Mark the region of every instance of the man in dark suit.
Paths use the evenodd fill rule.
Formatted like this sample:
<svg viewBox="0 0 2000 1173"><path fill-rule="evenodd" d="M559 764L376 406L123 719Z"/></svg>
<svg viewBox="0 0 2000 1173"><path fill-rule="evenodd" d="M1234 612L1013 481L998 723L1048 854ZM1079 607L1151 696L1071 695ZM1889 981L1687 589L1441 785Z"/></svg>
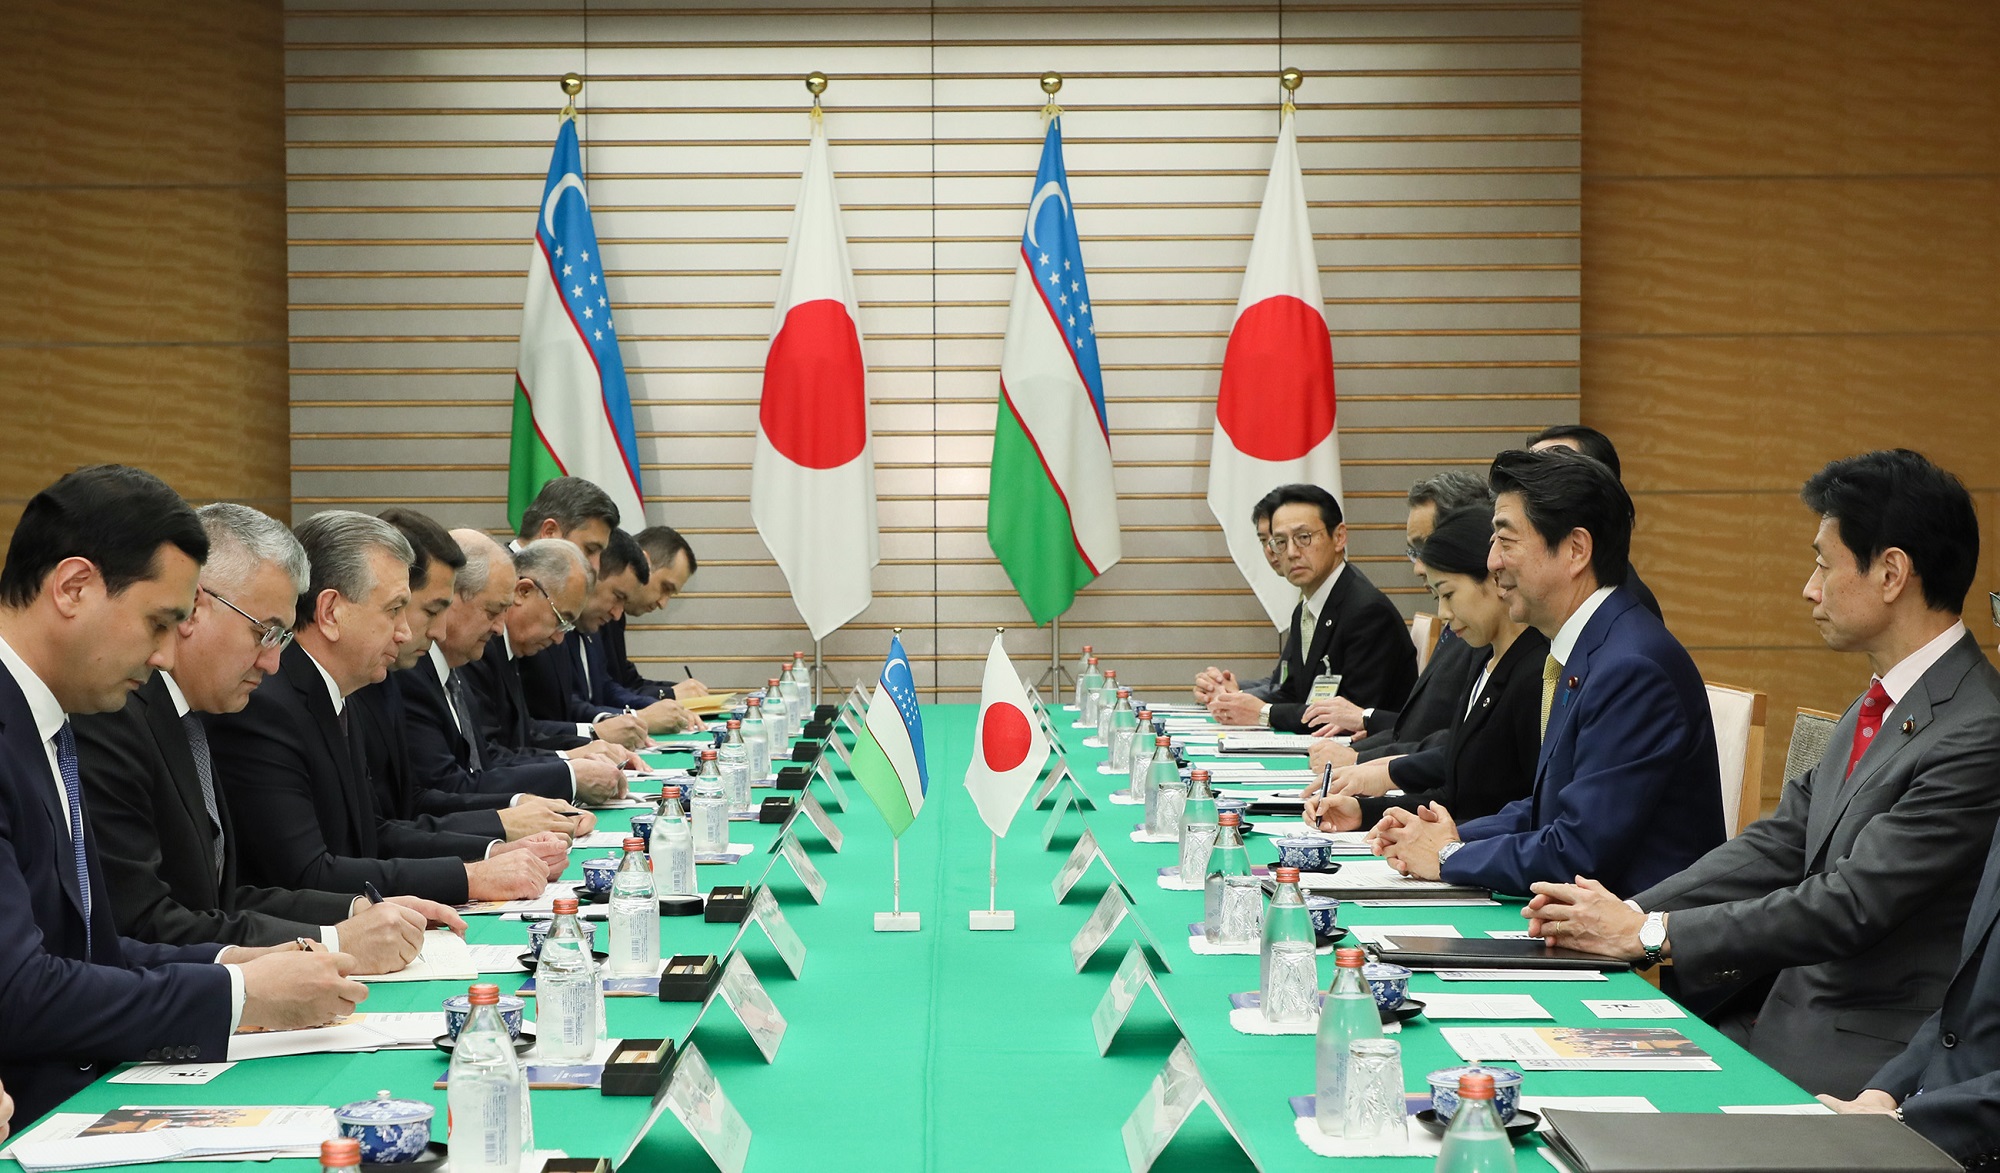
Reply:
<svg viewBox="0 0 2000 1173"><path fill-rule="evenodd" d="M1626 573L1632 513L1628 495L1603 464L1570 452L1511 450L1496 456L1489 475L1496 494L1492 567L1513 615L1549 635L1551 647L1543 666L1545 724L1533 795L1459 828L1446 809L1434 804L1419 812L1392 810L1373 831L1380 852L1404 874L1527 896L1532 884L1595 874L1620 896L1638 892L1680 871L1724 839L1718 756L1704 683L1687 652L1652 614L1619 589Z"/></svg>
<svg viewBox="0 0 2000 1173"><path fill-rule="evenodd" d="M1552 447L1560 447L1579 452L1598 460L1608 468L1613 476L1622 482L1622 466L1614 445L1608 436L1596 429L1583 425L1551 425L1529 439L1526 446L1531 450L1545 450ZM1624 587L1643 607L1664 620L1663 612L1653 593L1635 570L1629 567Z"/></svg>
<svg viewBox="0 0 2000 1173"><path fill-rule="evenodd" d="M531 716L576 722L579 735L589 727L596 737L636 749L650 743L653 734L698 728L701 722L672 698L651 697L628 689L611 674L599 634L608 621L622 618L629 603L645 590L650 573L646 556L632 535L615 528L600 558L599 572L577 619L576 628L568 637L536 654L518 659L523 687Z"/></svg>
<svg viewBox="0 0 2000 1173"><path fill-rule="evenodd" d="M619 507L601 487L582 477L562 476L545 482L523 512L517 532L516 549L541 540L557 539L570 542L581 552L591 572L597 571L602 553L609 541L611 531L621 524Z"/></svg>
<svg viewBox="0 0 2000 1173"><path fill-rule="evenodd" d="M441 632L424 660L397 677L404 702L411 770L430 786L451 792L535 795L547 803L612 801L626 793L621 767L597 752L571 752L502 745L485 737L487 722L462 669L479 658L504 628L506 615L516 604L518 586L512 556L496 542L477 530L459 529L450 534L466 558L456 577L454 597L440 618Z"/></svg>
<svg viewBox="0 0 2000 1173"><path fill-rule="evenodd" d="M516 841L538 834L570 836L587 834L595 818L565 802L520 792L488 792L450 776L438 777L419 771L411 748L412 738L403 684L408 670L427 662L431 651L446 628L446 615L456 596L456 582L469 560L457 541L434 520L412 508L396 506L380 514L408 540L416 559L410 570L411 598L406 611L411 632L387 678L358 691L352 699L370 719L363 741L370 778L375 785L379 808L387 815L419 826Z"/></svg>
<svg viewBox="0 0 2000 1173"><path fill-rule="evenodd" d="M1317 681L1338 676L1338 692L1364 706L1401 706L1417 676L1415 653L1406 625L1393 602L1345 560L1346 532L1340 507L1331 494L1315 485L1285 485L1276 492L1270 548L1282 557L1286 579L1301 590L1301 602L1294 610L1271 701L1263 702L1241 692L1224 692L1209 702L1210 712L1225 725L1265 725L1284 731L1306 732L1304 716Z"/></svg>
<svg viewBox="0 0 2000 1173"><path fill-rule="evenodd" d="M1853 1097L1942 1002L2000 805L2000 678L1958 618L1978 561L1979 529L1972 499L1956 478L1915 453L1898 449L1836 460L1807 482L1802 497L1818 519L1815 566L1803 592L1830 648L1867 655L1875 679L1846 711L1817 767L1787 782L1778 809L1686 869L1621 903L1590 882L1539 884L1529 910L1541 935L1561 944L1636 961L1672 957L1670 990L1768 1063L1809 1090Z"/></svg>
<svg viewBox="0 0 2000 1173"><path fill-rule="evenodd" d="M263 946L309 937L353 956L365 974L399 970L419 951L428 921L464 927L457 915L444 906L406 896L373 905L359 894L255 887L237 881L238 832L216 788L204 724L207 714L240 710L289 642L296 599L306 581L306 555L285 525L243 505L217 502L198 511L210 550L191 615L178 634L177 675L160 670L117 711L72 718L89 820L118 930L138 939L173 945L217 943Z"/></svg>
<svg viewBox="0 0 2000 1173"><path fill-rule="evenodd" d="M1194 685L1195 699L1204 706L1223 693L1234 691L1246 692L1262 701L1269 701L1278 683L1279 671L1276 667L1264 677L1246 681L1239 680L1233 671L1212 665L1198 673ZM1263 496L1253 507L1252 520L1260 548L1273 574L1283 575L1281 556L1271 543L1271 516L1275 509L1278 490ZM1279 636L1279 656L1283 655L1284 635Z"/></svg>
<svg viewBox="0 0 2000 1173"><path fill-rule="evenodd" d="M601 632L606 659L614 679L632 693L662 699L684 700L709 694L709 688L694 676L678 682L647 679L628 655L626 636L627 619L641 618L661 610L678 598L698 568L698 559L686 538L670 526L658 525L639 530L635 537L646 557L650 573L643 587L629 602L624 616L608 621Z"/></svg>
<svg viewBox="0 0 2000 1173"><path fill-rule="evenodd" d="M360 729L347 698L384 676L407 638L408 569L414 555L400 532L378 519L349 511L327 511L302 522L296 532L311 561L310 586L298 605L302 618L296 641L282 654L279 669L255 690L241 713L218 716L210 725L211 750L235 817L258 831L243 837L243 870L252 883L351 890L372 882L384 892L416 895L448 904L538 896L564 861L545 857L531 840L503 845L480 837L421 830L381 815L366 771Z"/></svg>
<svg viewBox="0 0 2000 1173"><path fill-rule="evenodd" d="M27 502L0 573L0 988L0 1073L23 1121L35 1120L121 1061L222 1059L238 1027L289 1028L327 1023L367 997L366 988L348 978L354 958L293 944L263 950L213 945L163 946L120 935L86 814L70 714L116 712L154 671L174 668L179 626L190 617L208 541L191 509L152 475L122 466L96 466L69 474Z"/></svg>
<svg viewBox="0 0 2000 1173"><path fill-rule="evenodd" d="M1990 1169L2000 1164L2000 952L1991 948L2000 922L2000 838L1990 848L1970 915L1961 934L1957 966L1948 978L1940 1008L1922 1023L1904 1050L1866 1081L1865 1089L1849 1101L1821 1093L1819 1100L1843 1114L1873 1112L1896 1116L1969 1169Z"/></svg>
<svg viewBox="0 0 2000 1173"><path fill-rule="evenodd" d="M593 742L593 737L578 733L576 722L536 717L529 709L518 662L562 641L572 632L590 586L591 569L576 546L560 538L540 539L513 551L515 576L514 604L502 616L498 639L489 641L480 660L466 666L463 673L481 708L487 739L511 748L574 749Z"/></svg>

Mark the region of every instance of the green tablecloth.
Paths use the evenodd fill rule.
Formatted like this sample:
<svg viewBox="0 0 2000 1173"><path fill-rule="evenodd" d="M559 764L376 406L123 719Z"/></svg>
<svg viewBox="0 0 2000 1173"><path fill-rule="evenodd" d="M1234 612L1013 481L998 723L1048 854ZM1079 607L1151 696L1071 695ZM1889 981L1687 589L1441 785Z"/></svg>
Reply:
<svg viewBox="0 0 2000 1173"><path fill-rule="evenodd" d="M1098 1056L1089 1020L1133 931L1124 926L1081 976L1073 971L1068 945L1108 881L1097 866L1059 907L1048 885L1080 824L1072 813L1054 851L1041 848L1042 815L1025 811L999 850L999 907L1016 910L1015 932L969 932L967 912L986 906L989 835L960 784L971 753L972 705L924 708L931 788L926 809L902 841L902 906L924 917L920 933L873 933L872 913L890 909L890 836L858 788L849 782L844 851L835 855L802 819L796 826L830 887L818 906L781 861L770 872L772 887L809 950L802 977L794 981L754 927L744 948L790 1027L775 1063L766 1065L740 1026L719 1004L693 1036L753 1133L750 1170L1114 1170L1126 1167L1119 1131L1178 1037L1163 1012L1144 995L1108 1057ZM1257 986L1255 956L1195 957L1185 944L1186 924L1200 919L1200 894L1159 890L1155 870L1175 860L1172 846L1129 842L1137 808L1108 805L1104 796L1124 782L1093 771L1104 756L1064 729L1072 761L1099 808L1085 815L1175 968L1160 981L1205 1073L1267 1170L1311 1169L1324 1163L1296 1140L1288 1097L1313 1090L1311 1038L1243 1036L1227 1025L1227 995ZM102 1110L125 1104L339 1104L384 1090L444 1104L432 1086L446 1060L432 1051L267 1059L238 1065L204 1087L91 1086L63 1106L66 1111ZM1529 1074L1528 1095L1644 1095L1662 1110L1704 1110L1723 1104L1807 1102L1806 1094L1694 1018L1672 1022L1718 1059L1720 1072ZM648 1103L581 1091L533 1092L537 1145L580 1155L616 1155ZM1616 974L1609 982L1453 986L1532 993L1562 1024L1600 1024L1581 999L1659 997L1640 977ZM1155 1168L1213 1171L1250 1167L1213 1115L1199 1110ZM1516 908L1362 909L1348 905L1345 923L1454 923L1467 935L1523 925ZM608 1023L614 1037L677 1036L693 1020L694 1005L611 998ZM1401 1033L1407 1087L1421 1089L1425 1072L1457 1062L1434 1025L1419 1020ZM670 1116L656 1126L632 1159L643 1170L703 1158ZM459 983L378 984L363 1010L434 1009ZM664 919L663 950L696 954L724 949L737 927ZM752 880L771 858L759 852L736 866L700 868L703 886ZM523 924L479 916L468 935L475 942L526 941ZM733 822L732 840L768 845L773 827ZM1275 859L1269 839L1251 836L1253 862ZM1428 1168L1427 1158L1370 1161L1375 1167ZM626 826L630 811L603 814L600 829ZM1414 994L1445 985L1430 975L1416 976ZM308 1168L306 1161L280 1161L274 1170Z"/></svg>

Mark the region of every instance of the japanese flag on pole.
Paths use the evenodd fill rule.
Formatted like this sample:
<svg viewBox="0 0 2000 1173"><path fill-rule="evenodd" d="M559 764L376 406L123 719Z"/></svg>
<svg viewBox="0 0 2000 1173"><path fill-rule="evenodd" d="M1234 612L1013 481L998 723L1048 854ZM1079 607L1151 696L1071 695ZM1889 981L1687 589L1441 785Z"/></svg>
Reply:
<svg viewBox="0 0 2000 1173"><path fill-rule="evenodd" d="M1341 497L1333 361L1297 148L1292 107L1287 103L1223 361L1213 437L1207 503L1223 530L1233 559L1277 626L1285 625L1298 601L1298 589L1271 571L1256 538L1251 512L1258 499L1283 483L1312 483Z"/></svg>
<svg viewBox="0 0 2000 1173"><path fill-rule="evenodd" d="M872 571L879 561L877 515L865 376L852 278L821 118L815 110L811 140L776 306L776 321L765 364L751 483L751 509L756 528L787 578L796 606L816 641L866 609L872 598Z"/></svg>
<svg viewBox="0 0 2000 1173"><path fill-rule="evenodd" d="M1037 780L1050 752L1047 737L1031 712L1028 697L1003 648L1001 637L996 633L987 661L981 691L981 705L975 729L974 753L964 781L982 818L995 835L1004 837L1025 796Z"/></svg>

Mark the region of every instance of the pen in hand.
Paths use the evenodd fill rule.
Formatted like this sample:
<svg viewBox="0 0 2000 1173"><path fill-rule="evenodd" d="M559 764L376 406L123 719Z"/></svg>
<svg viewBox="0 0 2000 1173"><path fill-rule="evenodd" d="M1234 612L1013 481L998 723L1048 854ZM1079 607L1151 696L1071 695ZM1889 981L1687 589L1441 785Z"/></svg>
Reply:
<svg viewBox="0 0 2000 1173"><path fill-rule="evenodd" d="M1330 791L1331 778L1334 766L1329 761L1323 768L1322 783L1320 789L1320 797L1327 797Z"/></svg>
<svg viewBox="0 0 2000 1173"><path fill-rule="evenodd" d="M364 881L364 893L370 904L379 904L384 902L384 897L371 881Z"/></svg>

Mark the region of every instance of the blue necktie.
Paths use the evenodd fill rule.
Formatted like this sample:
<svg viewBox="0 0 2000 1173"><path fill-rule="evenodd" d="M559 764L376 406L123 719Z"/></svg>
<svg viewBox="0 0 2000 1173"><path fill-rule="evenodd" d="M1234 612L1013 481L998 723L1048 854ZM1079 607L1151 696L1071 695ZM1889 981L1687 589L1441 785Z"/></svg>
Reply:
<svg viewBox="0 0 2000 1173"><path fill-rule="evenodd" d="M85 960L91 957L92 944L90 927L92 899L84 841L78 757L72 727L66 720L55 736L58 764L68 804L69 829L79 890L83 909L86 938Z"/></svg>

